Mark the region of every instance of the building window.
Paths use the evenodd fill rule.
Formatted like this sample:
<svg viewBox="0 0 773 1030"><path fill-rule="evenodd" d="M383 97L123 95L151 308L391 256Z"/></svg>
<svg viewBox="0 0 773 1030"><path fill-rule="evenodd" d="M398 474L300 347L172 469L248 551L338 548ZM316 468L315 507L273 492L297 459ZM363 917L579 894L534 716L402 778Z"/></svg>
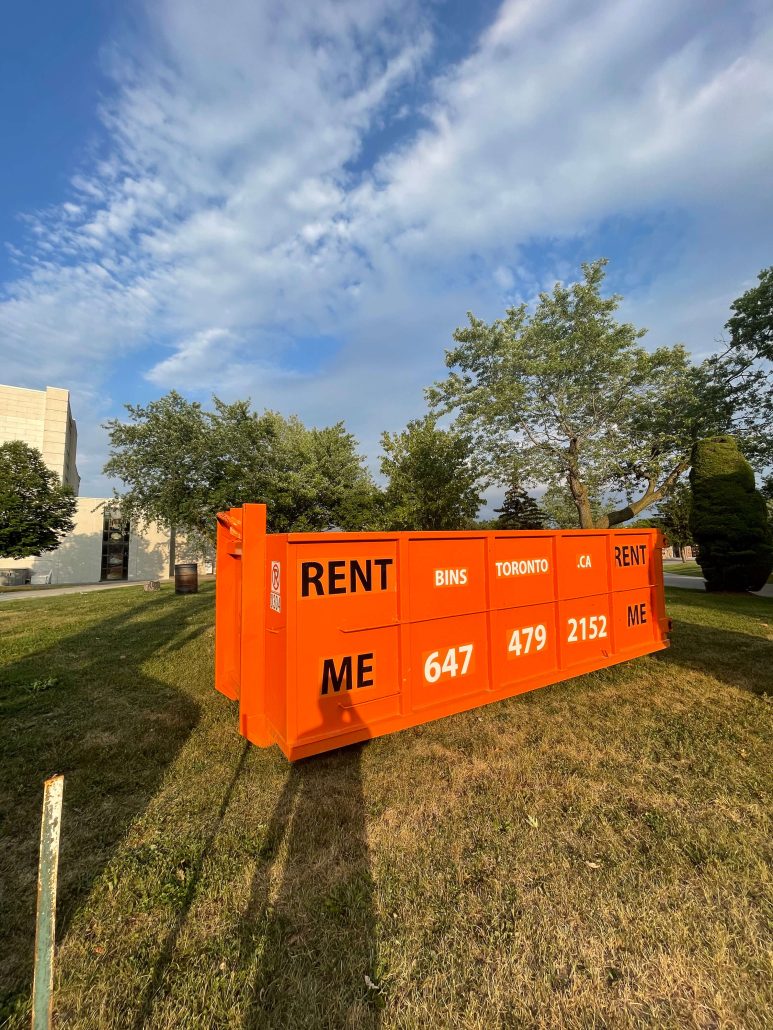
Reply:
<svg viewBox="0 0 773 1030"><path fill-rule="evenodd" d="M128 580L128 571L130 528L129 522L109 511L105 511L103 523L102 561L101 570L101 580Z"/></svg>

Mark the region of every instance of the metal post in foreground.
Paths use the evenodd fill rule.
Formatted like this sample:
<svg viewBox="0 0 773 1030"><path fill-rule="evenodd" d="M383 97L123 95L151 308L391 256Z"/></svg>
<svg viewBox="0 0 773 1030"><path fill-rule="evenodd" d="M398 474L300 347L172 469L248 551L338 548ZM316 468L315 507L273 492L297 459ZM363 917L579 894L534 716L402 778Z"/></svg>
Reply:
<svg viewBox="0 0 773 1030"><path fill-rule="evenodd" d="M53 972L58 864L64 776L58 775L45 781L40 843L40 853L37 898L37 912L32 1017L32 1030L49 1030L51 1023L53 992Z"/></svg>

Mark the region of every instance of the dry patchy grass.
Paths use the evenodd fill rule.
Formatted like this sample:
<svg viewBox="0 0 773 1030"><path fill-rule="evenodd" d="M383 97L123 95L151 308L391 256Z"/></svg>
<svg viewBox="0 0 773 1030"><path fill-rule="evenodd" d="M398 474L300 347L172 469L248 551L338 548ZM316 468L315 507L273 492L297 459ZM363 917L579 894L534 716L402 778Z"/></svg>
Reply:
<svg viewBox="0 0 773 1030"><path fill-rule="evenodd" d="M673 592L669 602L675 625L671 651L291 767L274 748L262 753L237 737L235 708L212 690L212 595L210 587L194 598L129 590L16 604L0 610L0 796L3 1013L13 1028L27 1023L40 782L51 771L65 772L56 1021L60 1027L568 1027L764 1027L771 1009L769 817L773 671L773 601Z"/></svg>

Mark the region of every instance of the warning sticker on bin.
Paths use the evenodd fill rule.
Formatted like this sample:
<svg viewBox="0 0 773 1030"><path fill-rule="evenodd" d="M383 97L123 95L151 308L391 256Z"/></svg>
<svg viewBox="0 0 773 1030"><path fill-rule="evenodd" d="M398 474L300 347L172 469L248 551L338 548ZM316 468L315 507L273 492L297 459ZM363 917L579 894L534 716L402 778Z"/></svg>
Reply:
<svg viewBox="0 0 773 1030"><path fill-rule="evenodd" d="M281 613L281 565L279 561L271 561L271 588L269 596L269 605L272 610L278 613Z"/></svg>

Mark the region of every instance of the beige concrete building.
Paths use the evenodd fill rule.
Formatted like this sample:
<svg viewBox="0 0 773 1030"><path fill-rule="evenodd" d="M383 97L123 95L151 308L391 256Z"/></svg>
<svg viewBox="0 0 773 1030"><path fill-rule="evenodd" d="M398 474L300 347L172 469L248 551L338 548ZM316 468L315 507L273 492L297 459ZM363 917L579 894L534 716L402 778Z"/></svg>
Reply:
<svg viewBox="0 0 773 1030"><path fill-rule="evenodd" d="M168 577L170 534L153 524L135 527L117 517L104 507L108 499L96 497L78 497L74 528L57 549L39 556L12 560L0 558L0 569L28 570L35 580L57 584L80 584L114 580L142 581L163 579ZM179 555L179 545L177 560L186 561L185 557Z"/></svg>
<svg viewBox="0 0 773 1030"><path fill-rule="evenodd" d="M169 576L170 534L153 523L145 525L131 525L110 509L110 498L78 497L74 528L57 549L39 556L16 559L0 558L0 585L5 569L18 577L22 569L38 581L60 584L96 583L105 580L158 580ZM76 468L77 429L70 411L69 390L49 387L44 390L32 390L0 385L0 443L19 439L42 452L45 463L78 494L80 479ZM175 558L177 562L201 560L197 555L189 556L184 543L178 539ZM200 564L200 572L211 571L211 567Z"/></svg>
<svg viewBox="0 0 773 1030"><path fill-rule="evenodd" d="M79 492L80 478L76 467L77 426L71 415L68 390L48 386L45 390L36 390L0 385L0 444L16 440L21 440L40 451L47 466L58 475L64 484L71 486L75 493Z"/></svg>

